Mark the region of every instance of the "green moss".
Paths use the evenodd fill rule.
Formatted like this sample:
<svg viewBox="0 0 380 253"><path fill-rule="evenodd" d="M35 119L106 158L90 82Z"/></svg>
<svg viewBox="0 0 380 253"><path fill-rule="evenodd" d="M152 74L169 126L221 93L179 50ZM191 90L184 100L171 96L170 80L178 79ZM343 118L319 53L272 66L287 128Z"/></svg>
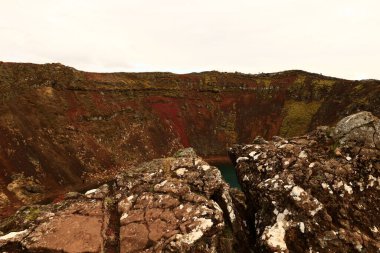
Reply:
<svg viewBox="0 0 380 253"><path fill-rule="evenodd" d="M115 205L116 204L116 200L110 197L106 197L104 201L106 206L107 207L111 207Z"/></svg>
<svg viewBox="0 0 380 253"><path fill-rule="evenodd" d="M41 212L41 210L37 207L31 207L27 212L26 217L25 215L25 220L26 222L33 221L37 219Z"/></svg>
<svg viewBox="0 0 380 253"><path fill-rule="evenodd" d="M318 98L330 92L333 87L336 83L335 80L321 79L315 79L317 80L313 80L312 85L313 85L314 95L315 98Z"/></svg>
<svg viewBox="0 0 380 253"><path fill-rule="evenodd" d="M299 75L291 85L288 89L288 93L291 98L307 100L321 100L326 97L336 84L336 80L332 79L320 78L311 78L304 75Z"/></svg>
<svg viewBox="0 0 380 253"><path fill-rule="evenodd" d="M321 102L315 101L308 103L300 101L289 100L285 104L283 111L285 115L280 131L281 136L289 137L296 136L304 134L308 131L309 126L313 116L318 110L321 105Z"/></svg>
<svg viewBox="0 0 380 253"><path fill-rule="evenodd" d="M360 82L356 84L353 88L354 91L357 92L358 92L364 89L365 87L364 83Z"/></svg>
<svg viewBox="0 0 380 253"><path fill-rule="evenodd" d="M294 82L294 85L303 85L305 83L306 77L307 76L301 75L300 74Z"/></svg>
<svg viewBox="0 0 380 253"><path fill-rule="evenodd" d="M217 77L215 75L211 74L205 74L204 76L204 80L203 78L204 82L203 82L206 86L208 85L212 85L216 83L217 83Z"/></svg>
<svg viewBox="0 0 380 253"><path fill-rule="evenodd" d="M258 79L257 82L259 85L264 85L262 86L269 87L272 83L272 79L270 78L261 78L263 79Z"/></svg>
<svg viewBox="0 0 380 253"><path fill-rule="evenodd" d="M328 87L330 88L335 85L335 80L321 79L316 79L314 80L313 80L312 84L316 87L320 88L324 87Z"/></svg>

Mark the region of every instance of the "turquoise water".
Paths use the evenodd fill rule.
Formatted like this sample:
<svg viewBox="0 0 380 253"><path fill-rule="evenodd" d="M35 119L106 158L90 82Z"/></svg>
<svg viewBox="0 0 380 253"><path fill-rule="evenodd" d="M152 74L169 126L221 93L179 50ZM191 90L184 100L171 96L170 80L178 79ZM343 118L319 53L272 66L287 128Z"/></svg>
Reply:
<svg viewBox="0 0 380 253"><path fill-rule="evenodd" d="M241 189L240 185L237 178L234 166L231 164L225 164L217 165L219 164L213 166L216 166L220 170L223 177L226 182L232 187L236 188Z"/></svg>

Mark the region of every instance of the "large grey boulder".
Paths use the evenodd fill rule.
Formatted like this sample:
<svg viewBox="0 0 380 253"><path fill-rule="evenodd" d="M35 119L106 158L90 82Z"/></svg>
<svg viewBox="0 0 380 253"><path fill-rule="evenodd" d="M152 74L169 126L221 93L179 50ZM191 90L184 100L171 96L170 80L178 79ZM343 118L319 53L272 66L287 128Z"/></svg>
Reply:
<svg viewBox="0 0 380 253"><path fill-rule="evenodd" d="M380 148L380 120L370 112L364 111L346 117L339 121L336 126L332 133L334 139L339 142L339 144L353 143L371 148Z"/></svg>

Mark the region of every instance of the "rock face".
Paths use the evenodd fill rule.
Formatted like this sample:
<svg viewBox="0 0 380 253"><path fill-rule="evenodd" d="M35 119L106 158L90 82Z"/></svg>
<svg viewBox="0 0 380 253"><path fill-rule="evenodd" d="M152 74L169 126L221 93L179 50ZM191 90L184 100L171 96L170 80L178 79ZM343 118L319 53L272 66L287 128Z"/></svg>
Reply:
<svg viewBox="0 0 380 253"><path fill-rule="evenodd" d="M380 120L368 112L361 112L342 119L335 127L319 127L308 135L286 139L275 136L269 142L258 136L250 145L234 145L228 152L235 166L243 192L229 187L223 180L219 170L198 157L192 148L179 150L174 157L158 159L131 167L118 174L115 179L95 189L88 190L83 193L70 192L65 195L63 200L47 205L32 205L21 209L14 215L0 222L0 252L11 252L222 252L380 252L380 150L377 144Z"/></svg>
<svg viewBox="0 0 380 253"><path fill-rule="evenodd" d="M333 132L333 138L339 142L339 144L349 144L352 146L356 145L363 146L373 148L380 149L380 120L369 112L359 112L361 113L354 114L338 122Z"/></svg>
<svg viewBox="0 0 380 253"><path fill-rule="evenodd" d="M288 71L270 74L251 75L236 73L205 72L179 75L168 73L111 73L107 74L83 72L58 64L21 64L0 62L0 216L10 215L12 206L18 207L56 196L67 191L76 191L112 179L118 172L144 161L171 155L180 148L192 146L203 156L225 156L226 147L236 143L249 143L258 135L268 138L274 135L292 136L302 134L318 125L335 123L337 119L360 110L368 110L380 116L380 86L378 81L348 81L300 71Z"/></svg>
<svg viewBox="0 0 380 253"><path fill-rule="evenodd" d="M251 229L255 234L255 249L260 252L379 252L380 246L380 152L378 144L379 132L379 119L368 112L363 112L343 118L334 128L320 127L308 135L287 139L275 137L270 141L266 141L262 138L256 138L251 145L236 145L230 149L230 157L235 163L238 176L247 199L248 213L250 213Z"/></svg>
<svg viewBox="0 0 380 253"><path fill-rule="evenodd" d="M66 199L55 204L39 206L33 206L20 210L13 216L0 223L0 229L7 234L0 237L0 250L15 252L103 252L126 252L233 252L248 252L250 241L246 223L240 214L244 209L235 207L234 201L239 193L230 192L230 188L222 179L218 169L207 164L197 156L191 148L179 151L176 157L155 160L130 169L118 175L115 181L82 194L67 194Z"/></svg>

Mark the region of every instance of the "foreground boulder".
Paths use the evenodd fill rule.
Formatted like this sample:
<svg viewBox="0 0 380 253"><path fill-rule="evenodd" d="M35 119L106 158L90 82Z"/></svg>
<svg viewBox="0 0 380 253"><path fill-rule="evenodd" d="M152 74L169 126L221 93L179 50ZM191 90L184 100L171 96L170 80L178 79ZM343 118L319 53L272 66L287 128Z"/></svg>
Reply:
<svg viewBox="0 0 380 253"><path fill-rule="evenodd" d="M379 252L380 246L380 180L379 119L367 112L362 112L343 119L337 124L336 128L320 127L309 135L288 139L274 137L271 142L257 137L251 145L237 145L230 149L229 153L236 166L237 173L243 190L246 196L252 225L251 229L255 234L255 249L261 252Z"/></svg>
<svg viewBox="0 0 380 253"><path fill-rule="evenodd" d="M198 157L191 148L178 152L177 157L154 160L119 174L115 181L84 193L68 193L63 201L48 205L30 206L20 210L14 215L1 223L0 228L5 234L0 237L0 250L14 252L153 252L231 252L235 249L239 252L248 251L248 232L244 221L239 214L241 207L235 208L234 202L241 198L241 194L231 191L228 185L224 182L218 169L209 165Z"/></svg>

